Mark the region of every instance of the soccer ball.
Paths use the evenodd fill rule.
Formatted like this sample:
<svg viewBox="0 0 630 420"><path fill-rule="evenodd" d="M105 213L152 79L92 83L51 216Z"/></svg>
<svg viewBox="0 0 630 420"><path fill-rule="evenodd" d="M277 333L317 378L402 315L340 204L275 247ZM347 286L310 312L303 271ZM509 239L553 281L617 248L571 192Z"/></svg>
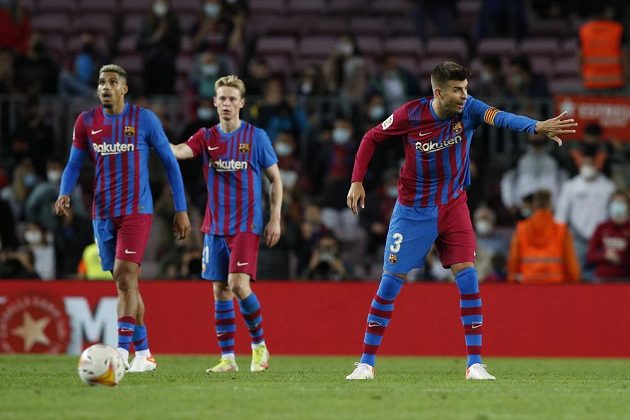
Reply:
<svg viewBox="0 0 630 420"><path fill-rule="evenodd" d="M115 386L123 379L125 372L125 368L123 360L117 350L112 347L102 344L95 344L84 350L81 355L78 364L78 376L87 384L93 386L98 385Z"/></svg>

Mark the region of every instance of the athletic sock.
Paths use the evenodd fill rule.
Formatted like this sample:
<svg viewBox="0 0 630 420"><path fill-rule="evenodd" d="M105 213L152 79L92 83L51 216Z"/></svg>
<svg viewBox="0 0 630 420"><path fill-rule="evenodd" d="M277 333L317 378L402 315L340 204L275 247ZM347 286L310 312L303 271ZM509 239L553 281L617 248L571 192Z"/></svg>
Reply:
<svg viewBox="0 0 630 420"><path fill-rule="evenodd" d="M364 338L363 351L360 362L374 366L377 353L386 328L389 324L392 313L394 309L394 302L404 284L403 280L385 272L381 280L378 290L372 301L367 320L367 324Z"/></svg>
<svg viewBox="0 0 630 420"><path fill-rule="evenodd" d="M454 277L460 293L460 299L461 319L464 327L466 348L467 348L467 366L477 363L482 363L481 355L482 341L482 326L483 322L482 309L482 301L480 295L476 267L472 267L462 270Z"/></svg>
<svg viewBox="0 0 630 420"><path fill-rule="evenodd" d="M264 344L264 332L262 326L262 317L260 303L253 291L248 297L242 300L239 300L239 307L246 323L250 334L252 345L253 346Z"/></svg>
<svg viewBox="0 0 630 420"><path fill-rule="evenodd" d="M147 330L145 325L136 325L133 335L132 339L135 350L135 355L143 357L150 357L151 353L149 349Z"/></svg>
<svg viewBox="0 0 630 420"><path fill-rule="evenodd" d="M234 304L232 299L227 301L215 301L215 327L216 335L221 351L222 358L231 354L234 358L234 335L236 330Z"/></svg>
<svg viewBox="0 0 630 420"><path fill-rule="evenodd" d="M133 340L134 333L136 326L136 319L131 316L123 316L118 319L118 347L125 349L128 353Z"/></svg>

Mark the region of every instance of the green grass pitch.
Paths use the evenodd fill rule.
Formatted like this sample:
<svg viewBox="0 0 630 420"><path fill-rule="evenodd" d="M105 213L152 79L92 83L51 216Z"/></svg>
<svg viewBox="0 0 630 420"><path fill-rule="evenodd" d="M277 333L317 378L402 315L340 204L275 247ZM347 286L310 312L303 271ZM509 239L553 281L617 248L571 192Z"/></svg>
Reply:
<svg viewBox="0 0 630 420"><path fill-rule="evenodd" d="M610 359L541 359L487 358L488 370L498 378L496 382L470 382L464 380L463 358L424 358L382 357L378 360L376 380L370 381L347 381L343 378L352 370L353 357L276 357L272 355L270 371L254 374L249 372L249 357L239 358L240 372L233 374L206 374L205 370L217 361L216 357L158 356L158 371L145 374L127 374L118 388L90 387L83 384L76 374L77 357L0 355L0 419L38 419L53 418L76 419L296 419L554 419L630 419L630 360Z"/></svg>

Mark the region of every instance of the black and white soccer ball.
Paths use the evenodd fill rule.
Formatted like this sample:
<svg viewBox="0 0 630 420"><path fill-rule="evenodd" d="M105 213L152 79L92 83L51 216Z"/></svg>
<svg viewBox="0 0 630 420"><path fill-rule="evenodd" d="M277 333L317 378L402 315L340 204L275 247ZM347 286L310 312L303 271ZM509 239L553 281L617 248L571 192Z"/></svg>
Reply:
<svg viewBox="0 0 630 420"><path fill-rule="evenodd" d="M83 350L78 363L78 374L82 381L91 386L99 385L112 386L116 386L123 379L125 372L125 367L122 358L116 349L110 346L103 344L95 344Z"/></svg>

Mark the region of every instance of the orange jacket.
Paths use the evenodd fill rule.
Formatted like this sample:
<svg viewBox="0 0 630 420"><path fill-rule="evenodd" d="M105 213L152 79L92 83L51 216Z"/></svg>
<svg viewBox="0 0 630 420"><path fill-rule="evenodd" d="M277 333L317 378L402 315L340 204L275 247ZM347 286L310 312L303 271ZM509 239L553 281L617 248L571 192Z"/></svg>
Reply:
<svg viewBox="0 0 630 420"><path fill-rule="evenodd" d="M573 246L572 236L566 225L554 222L552 212L548 210L538 210L528 219L518 223L511 242L508 260L508 281L528 284L545 283L580 282L580 267Z"/></svg>
<svg viewBox="0 0 630 420"><path fill-rule="evenodd" d="M612 21L591 21L581 26L579 33L582 49L582 74L585 87L591 89L602 89L623 87L624 83L623 77L622 62L621 40L624 27L619 23Z"/></svg>

